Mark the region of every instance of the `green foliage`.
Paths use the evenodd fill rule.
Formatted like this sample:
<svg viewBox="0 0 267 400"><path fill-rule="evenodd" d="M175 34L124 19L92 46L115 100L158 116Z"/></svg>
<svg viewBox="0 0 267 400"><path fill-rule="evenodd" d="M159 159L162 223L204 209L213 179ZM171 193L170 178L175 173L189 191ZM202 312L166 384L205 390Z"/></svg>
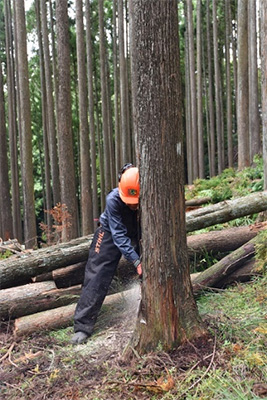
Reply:
<svg viewBox="0 0 267 400"><path fill-rule="evenodd" d="M9 250L7 250L3 253L4 254L0 253L0 260L3 260L8 258L14 254Z"/></svg>
<svg viewBox="0 0 267 400"><path fill-rule="evenodd" d="M253 166L246 168L240 172L232 168L225 169L220 175L206 179L198 179L194 181L194 185L186 187L185 191L187 200L194 198L206 197L207 196L211 197L212 203L215 203L233 198L245 196L252 192L263 191L263 161L262 157L257 156L254 160Z"/></svg>

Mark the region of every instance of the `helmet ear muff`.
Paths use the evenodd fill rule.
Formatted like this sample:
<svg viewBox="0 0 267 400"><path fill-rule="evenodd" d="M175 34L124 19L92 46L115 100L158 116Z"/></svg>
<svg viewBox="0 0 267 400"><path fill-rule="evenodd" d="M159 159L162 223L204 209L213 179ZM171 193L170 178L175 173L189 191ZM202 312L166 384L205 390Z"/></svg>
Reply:
<svg viewBox="0 0 267 400"><path fill-rule="evenodd" d="M121 169L118 176L118 180L120 183L122 175L127 169L128 169L134 166L132 165L134 164L128 163L126 163Z"/></svg>

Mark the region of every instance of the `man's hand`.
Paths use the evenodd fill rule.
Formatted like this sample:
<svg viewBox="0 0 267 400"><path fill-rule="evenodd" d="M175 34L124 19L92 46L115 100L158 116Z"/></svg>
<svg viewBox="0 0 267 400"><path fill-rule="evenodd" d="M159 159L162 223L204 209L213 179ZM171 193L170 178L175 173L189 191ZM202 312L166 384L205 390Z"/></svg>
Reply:
<svg viewBox="0 0 267 400"><path fill-rule="evenodd" d="M137 267L137 272L139 276L142 276L142 264L140 263Z"/></svg>

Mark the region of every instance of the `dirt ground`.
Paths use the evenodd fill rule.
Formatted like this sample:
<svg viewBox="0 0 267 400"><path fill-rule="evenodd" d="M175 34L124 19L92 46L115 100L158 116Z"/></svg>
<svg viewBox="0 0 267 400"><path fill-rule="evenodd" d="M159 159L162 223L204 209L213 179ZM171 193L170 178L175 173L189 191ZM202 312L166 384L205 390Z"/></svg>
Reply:
<svg viewBox="0 0 267 400"><path fill-rule="evenodd" d="M144 400L149 399L161 399L166 392L173 393L175 398L175 382L184 379L185 375L191 368L200 367L208 367L212 359L217 364L222 362L214 350L214 338L201 339L193 343L189 342L167 354L159 348L157 352L139 358L136 353L131 361L124 361L123 352L128 343L134 329L140 296L139 286L135 290L127 299L111 308L103 309L98 322L95 333L85 345L71 346L68 341L72 333L72 327L54 332L37 333L29 337L15 339L11 333L12 325L5 323L1 325L0 342L1 349L0 358L0 399L27 399L40 400L51 399L56 400L75 399L105 400L136 399Z"/></svg>

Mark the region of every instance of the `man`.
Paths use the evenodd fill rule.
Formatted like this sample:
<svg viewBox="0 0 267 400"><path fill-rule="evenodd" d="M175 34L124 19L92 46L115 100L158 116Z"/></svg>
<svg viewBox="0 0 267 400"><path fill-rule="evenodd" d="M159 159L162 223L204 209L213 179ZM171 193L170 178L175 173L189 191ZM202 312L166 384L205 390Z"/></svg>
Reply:
<svg viewBox="0 0 267 400"><path fill-rule="evenodd" d="M77 305L74 318L74 329L75 333L71 340L71 344L78 344L86 342L89 337L92 333L97 317L117 268L117 266L122 255L136 267L138 275L142 275L142 268L138 250L133 247L132 240L138 241L139 232L138 213L139 194L140 190L138 169L131 164L125 164L121 171L119 178L119 185L108 194L106 200L106 207L100 218L100 225L96 231L89 251L89 255L85 270L85 276L81 296Z"/></svg>

